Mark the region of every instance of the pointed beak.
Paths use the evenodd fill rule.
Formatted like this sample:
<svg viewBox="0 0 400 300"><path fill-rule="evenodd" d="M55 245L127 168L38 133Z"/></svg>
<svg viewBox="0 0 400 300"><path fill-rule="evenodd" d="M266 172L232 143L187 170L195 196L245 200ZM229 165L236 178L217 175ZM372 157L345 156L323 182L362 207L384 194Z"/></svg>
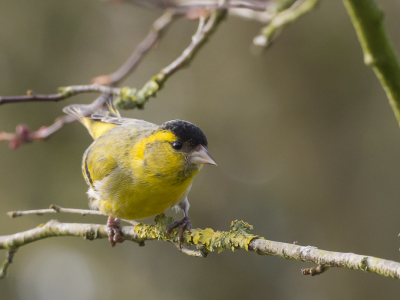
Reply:
<svg viewBox="0 0 400 300"><path fill-rule="evenodd" d="M217 166L216 162L214 160L208 152L206 148L204 146L200 145L190 152L188 158L189 158L189 162L195 164L209 164Z"/></svg>

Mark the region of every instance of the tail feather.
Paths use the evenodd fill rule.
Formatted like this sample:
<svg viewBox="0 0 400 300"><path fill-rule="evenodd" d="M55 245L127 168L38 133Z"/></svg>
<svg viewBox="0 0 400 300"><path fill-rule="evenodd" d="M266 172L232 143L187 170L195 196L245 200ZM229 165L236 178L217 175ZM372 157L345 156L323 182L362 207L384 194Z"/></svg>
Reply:
<svg viewBox="0 0 400 300"><path fill-rule="evenodd" d="M107 108L103 109L95 109L95 103L89 105L75 104L68 106L63 109L63 112L76 118L86 127L93 138L96 139L103 134L107 132L111 129L117 125L115 124L110 124L102 122L102 119L109 117L114 118L120 118L120 114L115 108L112 102L112 99L110 99L106 102Z"/></svg>
<svg viewBox="0 0 400 300"><path fill-rule="evenodd" d="M74 104L63 108L63 112L66 114L76 117L77 119L81 121L81 119L89 117L93 114L94 111L93 110L92 105L86 105Z"/></svg>

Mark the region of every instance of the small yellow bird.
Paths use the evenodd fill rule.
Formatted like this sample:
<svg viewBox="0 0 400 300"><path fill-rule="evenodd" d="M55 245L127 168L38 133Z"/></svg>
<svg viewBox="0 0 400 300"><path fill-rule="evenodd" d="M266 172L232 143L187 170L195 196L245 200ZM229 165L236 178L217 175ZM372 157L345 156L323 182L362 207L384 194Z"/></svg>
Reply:
<svg viewBox="0 0 400 300"><path fill-rule="evenodd" d="M176 227L180 227L178 238L182 244L184 229L191 230L191 223L188 215L189 203L187 197L191 187L194 176L198 173L204 164L217 165L207 150L207 139L203 132L195 125L186 121L176 120L166 122L160 126L141 120L120 117L119 112L108 102L108 110L104 110L99 113L93 111L91 105L72 105L63 109L65 113L77 117L93 137L94 141L84 153L82 163L82 171L89 188L88 192L90 207L99 210L109 216L107 224L110 244L114 247L117 242L121 242L120 219L134 220L143 219L159 214L174 206L183 210L184 218L171 225L168 230L167 235ZM94 113L89 117L85 117L89 112Z"/></svg>

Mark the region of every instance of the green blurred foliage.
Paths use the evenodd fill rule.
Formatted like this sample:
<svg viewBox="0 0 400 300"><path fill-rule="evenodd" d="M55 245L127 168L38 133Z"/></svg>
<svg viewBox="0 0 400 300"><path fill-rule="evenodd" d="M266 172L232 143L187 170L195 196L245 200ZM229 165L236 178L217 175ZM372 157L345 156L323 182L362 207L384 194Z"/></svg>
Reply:
<svg viewBox="0 0 400 300"><path fill-rule="evenodd" d="M274 240L315 246L322 249L352 252L399 261L400 201L400 131L382 88L372 71L363 65L361 48L341 1L323 1L316 10L285 29L274 45L262 55L252 55L250 44L262 25L255 22L229 17L188 68L175 74L166 84L164 89L141 110L123 112L124 116L143 119L159 124L177 118L193 122L206 133L210 144L209 149L219 167L205 167L196 178L189 199L191 203L190 215L194 227L228 230L232 220L239 219L254 225L253 233ZM212 253L205 259L197 259L178 252L170 243L148 242L144 248L128 242L111 249L106 240L90 242L74 238L52 238L19 249L6 280L0 282L1 299L107 299L114 298L175 299L233 299L258 297L276 299L394 299L398 294L398 281L375 275L334 268L317 277L302 276L299 270L307 264L273 257L262 257L244 251ZM162 13L128 5L117 5L94 0L50 1L15 0L0 2L0 95L18 95L30 88L39 93L52 93L60 86L89 83L92 77L113 72L122 64L147 33L150 25ZM92 140L78 122L61 129L47 141L26 145L15 151L9 150L5 143L0 145L0 234L9 234L32 228L54 216L28 216L12 220L6 216L6 211L48 207L52 203L66 207L87 208L86 185L80 171L81 156ZM196 22L181 20L173 25L157 49L150 54L124 85L139 88L183 51L196 28ZM13 131L17 124L26 123L34 129L50 124L61 114L62 107L72 103L89 103L95 95L80 95L58 103L36 103L0 106L0 130ZM400 50L399 25L400 4L396 1L379 0L386 13L386 23L395 47ZM59 221L106 223L105 217L57 215ZM181 218L169 210L168 215Z"/></svg>

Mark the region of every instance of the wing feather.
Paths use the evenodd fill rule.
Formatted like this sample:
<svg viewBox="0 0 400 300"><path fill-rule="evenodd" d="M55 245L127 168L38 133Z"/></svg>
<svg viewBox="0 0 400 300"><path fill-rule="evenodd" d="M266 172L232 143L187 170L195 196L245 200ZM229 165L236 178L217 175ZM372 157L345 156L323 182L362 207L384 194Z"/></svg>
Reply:
<svg viewBox="0 0 400 300"><path fill-rule="evenodd" d="M128 118L122 118L119 112L115 108L112 101L112 97L106 102L107 108L105 109L95 110L96 104L85 105L75 104L66 107L62 110L67 114L75 117L86 127L93 138L96 139L106 133L110 130L119 125L127 125L132 128L143 129L153 129L159 126L149 122Z"/></svg>

